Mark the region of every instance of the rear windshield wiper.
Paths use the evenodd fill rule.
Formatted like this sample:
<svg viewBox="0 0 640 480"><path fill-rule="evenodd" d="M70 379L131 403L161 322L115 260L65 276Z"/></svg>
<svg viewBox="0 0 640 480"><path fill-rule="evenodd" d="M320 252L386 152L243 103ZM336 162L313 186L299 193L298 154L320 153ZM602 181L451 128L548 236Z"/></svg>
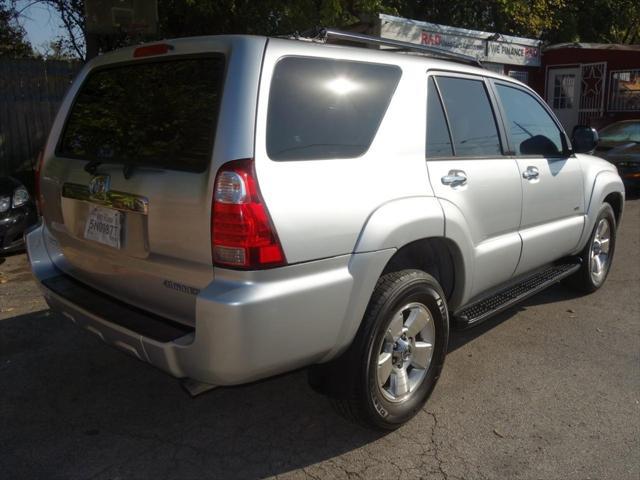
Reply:
<svg viewBox="0 0 640 480"><path fill-rule="evenodd" d="M91 160L84 166L84 170L90 174L95 176L97 169L103 162L99 160ZM123 174L125 179L129 179L132 175L134 171L137 166L133 163L123 163Z"/></svg>
<svg viewBox="0 0 640 480"><path fill-rule="evenodd" d="M84 166L84 170L88 173L92 175L95 175L98 167L102 162L99 160L91 160Z"/></svg>
<svg viewBox="0 0 640 480"><path fill-rule="evenodd" d="M132 175L136 165L128 163L123 165L123 172L124 178L128 180Z"/></svg>

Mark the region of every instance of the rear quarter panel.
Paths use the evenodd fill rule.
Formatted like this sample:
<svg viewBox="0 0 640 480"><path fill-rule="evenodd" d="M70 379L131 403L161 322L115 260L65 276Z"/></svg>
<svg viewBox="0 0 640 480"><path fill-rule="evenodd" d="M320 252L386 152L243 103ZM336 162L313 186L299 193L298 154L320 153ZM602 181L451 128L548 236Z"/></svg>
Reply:
<svg viewBox="0 0 640 480"><path fill-rule="evenodd" d="M407 59L398 63L396 54L381 55L380 51L370 58L365 49L353 49L277 39L270 39L266 49L260 86L256 130L255 159L260 186L289 264L353 252L362 229L373 211L392 199L432 195L424 156L426 97L424 64ZM399 65L403 74L371 147L365 154L358 158L296 161L271 161L266 152L266 124L271 78L275 64L283 57L292 55L322 57Z"/></svg>

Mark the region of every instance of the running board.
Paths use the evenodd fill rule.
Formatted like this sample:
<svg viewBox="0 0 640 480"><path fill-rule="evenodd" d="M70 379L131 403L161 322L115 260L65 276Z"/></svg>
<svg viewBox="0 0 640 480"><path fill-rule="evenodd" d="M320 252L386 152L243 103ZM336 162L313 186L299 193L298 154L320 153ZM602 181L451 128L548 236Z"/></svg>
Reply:
<svg viewBox="0 0 640 480"><path fill-rule="evenodd" d="M577 271L580 267L580 261L576 260L554 265L538 271L523 280L479 301L464 307L453 315L456 327L465 328L475 325L539 292L556 283Z"/></svg>

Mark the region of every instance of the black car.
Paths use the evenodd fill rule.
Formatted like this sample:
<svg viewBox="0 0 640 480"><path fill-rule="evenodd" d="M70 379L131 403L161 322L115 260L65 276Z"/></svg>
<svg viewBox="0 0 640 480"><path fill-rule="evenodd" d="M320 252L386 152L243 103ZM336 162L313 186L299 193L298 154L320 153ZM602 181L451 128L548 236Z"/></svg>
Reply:
<svg viewBox="0 0 640 480"><path fill-rule="evenodd" d="M20 250L24 248L23 239L23 234L26 229L37 222L37 210L33 201L26 188L17 180L11 177L0 177L0 255L3 254Z"/></svg>
<svg viewBox="0 0 640 480"><path fill-rule="evenodd" d="M617 167L619 174L627 188L640 188L640 119L636 120L627 120L614 123L606 127L599 131L600 140L596 150L596 155L603 157L612 163Z"/></svg>

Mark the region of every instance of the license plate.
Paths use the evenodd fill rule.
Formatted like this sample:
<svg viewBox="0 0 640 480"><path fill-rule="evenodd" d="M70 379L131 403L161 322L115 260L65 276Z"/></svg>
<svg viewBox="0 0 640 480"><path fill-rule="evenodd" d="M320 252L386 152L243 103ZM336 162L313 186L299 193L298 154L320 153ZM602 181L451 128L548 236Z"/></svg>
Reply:
<svg viewBox="0 0 640 480"><path fill-rule="evenodd" d="M118 211L106 208L91 206L89 212L85 227L84 238L91 240L119 249L121 246L121 237L122 213Z"/></svg>

